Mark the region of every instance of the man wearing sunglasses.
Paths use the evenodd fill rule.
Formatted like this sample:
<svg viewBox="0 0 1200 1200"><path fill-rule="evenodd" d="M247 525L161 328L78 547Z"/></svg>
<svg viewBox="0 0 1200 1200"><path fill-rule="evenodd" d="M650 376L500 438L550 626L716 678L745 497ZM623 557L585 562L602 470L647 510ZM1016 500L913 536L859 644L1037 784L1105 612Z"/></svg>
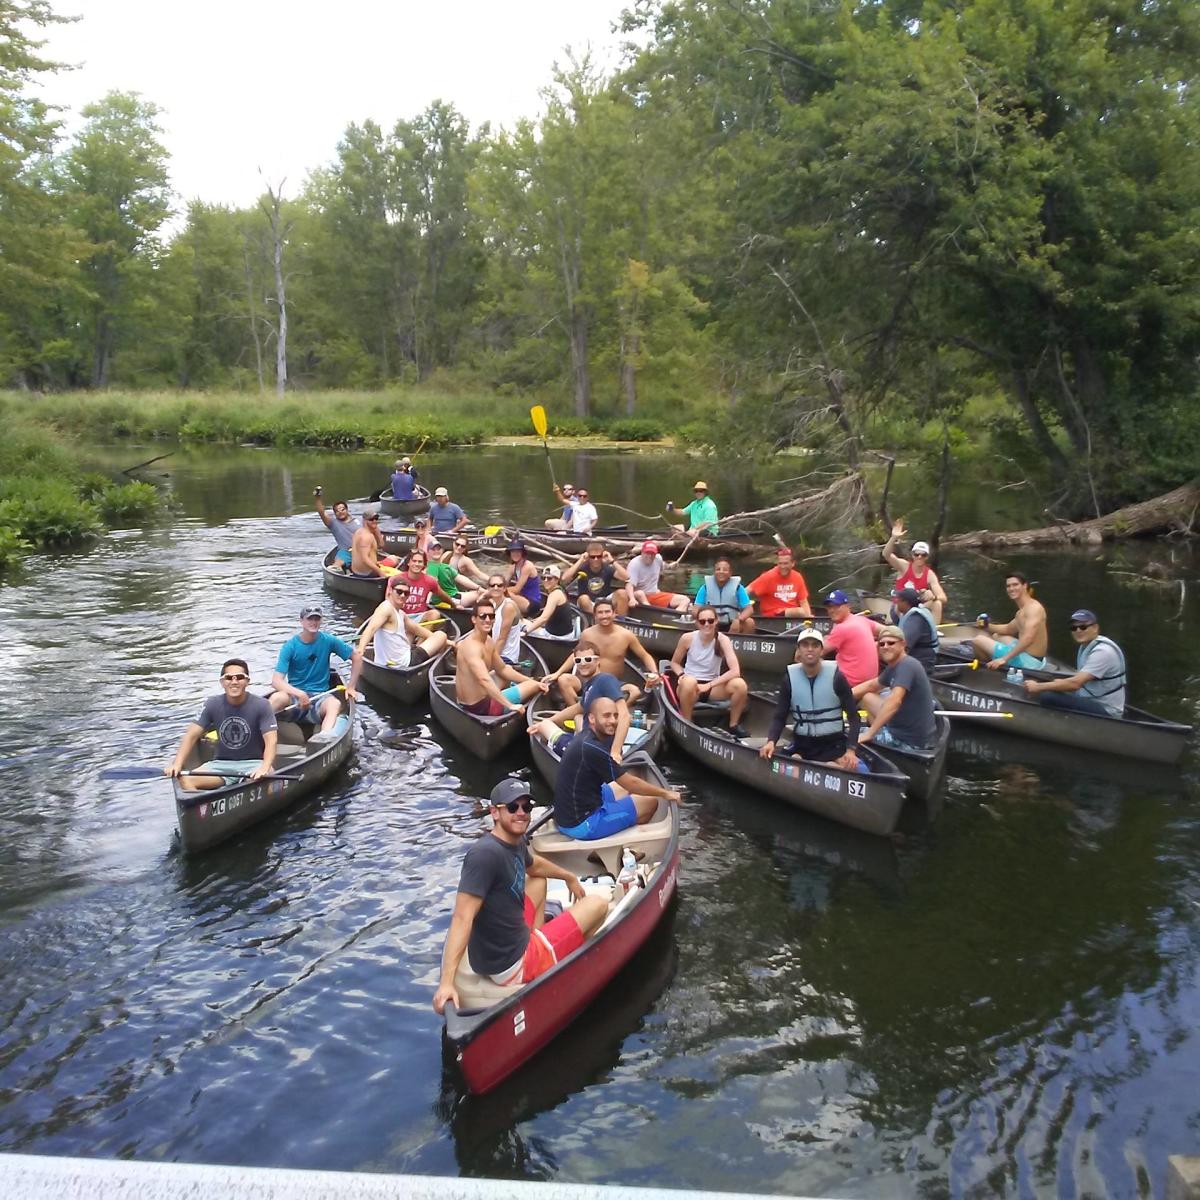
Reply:
<svg viewBox="0 0 1200 1200"><path fill-rule="evenodd" d="M547 519L544 524L547 529L560 532L571 530L575 511L579 502L575 496L573 485L565 481L561 486L554 484L554 492L556 496L563 505L561 516Z"/></svg>
<svg viewBox="0 0 1200 1200"><path fill-rule="evenodd" d="M658 686L659 678L656 661L632 631L616 623L616 611L610 599L600 599L593 607L594 624L583 631L579 644L581 648L590 648L599 655L599 670L618 678L623 675L625 659L630 656L640 662L646 672L645 681L648 687ZM579 698L581 690L570 676L560 678L560 690L569 704Z"/></svg>
<svg viewBox="0 0 1200 1200"><path fill-rule="evenodd" d="M859 684L852 689L856 701L862 700L871 721L859 737L859 742L874 742L876 746L921 753L933 750L937 741L935 707L929 679L923 667L906 653L905 633L898 626L883 626L877 638L878 653L884 665L876 677Z"/></svg>
<svg viewBox="0 0 1200 1200"><path fill-rule="evenodd" d="M1091 609L1078 609L1071 614L1069 627L1077 648L1076 674L1044 681L1026 680L1024 686L1027 693L1045 706L1121 718L1125 711L1127 676L1125 655L1115 641L1100 634L1098 618Z"/></svg>
<svg viewBox="0 0 1200 1200"><path fill-rule="evenodd" d="M576 594L576 603L583 612L592 613L596 602L603 599L611 600L619 616L624 614L628 606L628 598L624 590L619 585L628 582L628 574L620 564L615 563L601 541L591 541L585 552L564 569L563 578L571 582Z"/></svg>
<svg viewBox="0 0 1200 1200"><path fill-rule="evenodd" d="M356 690L362 662L359 651L343 640L321 629L323 612L318 606L305 606L300 613L301 630L286 642L280 651L271 682L274 690L268 700L275 713L290 709L299 709L298 713L289 712L289 720L319 724L321 734L334 729L341 709L338 697L328 693L330 686L330 658L335 654L352 664L346 693L359 702L365 698Z"/></svg>
<svg viewBox="0 0 1200 1200"><path fill-rule="evenodd" d="M700 535L715 537L719 534L717 506L708 494L707 484L703 481L697 481L693 486L694 499L678 512L684 517L684 523L670 526L678 535L689 534L693 540ZM673 502L667 501L665 507L670 512L677 511Z"/></svg>
<svg viewBox="0 0 1200 1200"><path fill-rule="evenodd" d="M384 566L379 559L379 550L382 540L382 535L379 529L379 511L370 507L363 514L361 527L354 532L351 548L351 574L361 577L380 577L394 572L394 566Z"/></svg>
<svg viewBox="0 0 1200 1200"><path fill-rule="evenodd" d="M163 770L165 775L179 778L181 787L187 791L213 789L227 784L231 778L258 779L272 772L277 744L277 724L274 712L265 698L248 692L249 670L245 660L234 658L224 662L220 674L222 693L206 700L198 717L186 729L172 764ZM213 774L181 776L189 755L199 740L212 730L217 731L217 748L213 759L205 765Z"/></svg>
<svg viewBox="0 0 1200 1200"><path fill-rule="evenodd" d="M525 675L501 659L498 647L491 635L497 607L491 599L483 599L477 604L472 616L472 630L455 644L455 699L467 712L482 716L499 716L511 711L520 711L525 703L538 691L546 692L549 685ZM497 679L508 684L502 691Z"/></svg>
<svg viewBox="0 0 1200 1200"><path fill-rule="evenodd" d="M461 1006L455 980L465 954L468 969L502 986L519 986L533 980L578 948L602 923L608 911L608 898L587 894L578 877L530 851L526 837L533 805L527 784L513 777L503 779L491 792L489 807L494 827L474 842L464 858L452 917L444 946L439 984L432 1000L435 1011L442 1013L447 1002ZM547 923L545 919L546 881L552 878L564 880L575 903Z"/></svg>
<svg viewBox="0 0 1200 1200"><path fill-rule="evenodd" d="M358 653L363 656L368 645L373 645L373 660L377 666L399 669L413 667L440 653L449 643L445 631L436 631L418 623L403 610L409 598L409 587L402 576L394 576L389 583L384 601L379 605L366 625L357 646Z"/></svg>
<svg viewBox="0 0 1200 1200"><path fill-rule="evenodd" d="M620 762L631 720L629 706L642 696L640 689L634 684L622 684L618 677L602 670L599 653L585 642L581 642L556 671L545 677L545 682L552 687L556 684L565 701L565 708L539 722L528 731L563 750L568 743L561 742L568 719L581 724L580 717L586 718L593 700L605 697L617 703L618 723L608 750Z"/></svg>
<svg viewBox="0 0 1200 1200"><path fill-rule="evenodd" d="M316 511L330 532L338 548L336 558L345 570L351 569L352 557L351 548L355 532L360 528L361 522L351 516L347 501L340 499L335 501L331 511L327 509L322 496L323 488L319 485L314 488L313 493Z"/></svg>
<svg viewBox="0 0 1200 1200"><path fill-rule="evenodd" d="M947 600L947 596L936 573L930 566L930 545L920 539L912 544L912 560L908 560L893 552L897 540L907 534L902 520L896 520L893 525L890 537L882 548L882 556L896 570L900 573L894 585L894 590L911 587L919 593L921 601L933 615L935 624L940 623Z"/></svg>

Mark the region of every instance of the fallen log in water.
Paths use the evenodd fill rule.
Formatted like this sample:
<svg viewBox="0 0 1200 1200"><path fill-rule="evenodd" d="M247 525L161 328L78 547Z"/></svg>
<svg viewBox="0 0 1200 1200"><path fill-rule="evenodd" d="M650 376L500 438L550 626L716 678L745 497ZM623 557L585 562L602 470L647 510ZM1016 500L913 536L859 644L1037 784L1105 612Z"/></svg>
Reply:
<svg viewBox="0 0 1200 1200"><path fill-rule="evenodd" d="M806 494L770 507L722 516L721 522L723 526L735 523L745 525L755 521L799 529L818 526L825 527L838 524L846 524L861 518L864 490L863 481L858 473L850 473L838 479L822 490Z"/></svg>
<svg viewBox="0 0 1200 1200"><path fill-rule="evenodd" d="M1107 515L1080 522L1061 522L1045 527L1006 532L982 530L943 537L940 542L940 549L966 549L992 547L1028 547L1054 545L1094 545L1109 540L1170 532L1182 532L1190 536L1196 534L1195 521L1200 508L1200 479L1158 497L1126 506Z"/></svg>

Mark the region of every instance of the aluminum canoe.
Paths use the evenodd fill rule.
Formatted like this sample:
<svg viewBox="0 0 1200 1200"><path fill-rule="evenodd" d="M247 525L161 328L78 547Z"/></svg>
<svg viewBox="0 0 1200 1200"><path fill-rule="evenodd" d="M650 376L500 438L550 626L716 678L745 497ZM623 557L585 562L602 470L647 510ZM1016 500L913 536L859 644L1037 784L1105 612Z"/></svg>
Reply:
<svg viewBox="0 0 1200 1200"><path fill-rule="evenodd" d="M356 576L340 569L336 559L337 552L336 547L324 557L322 571L323 581L327 590L346 596L379 604L385 598L387 578L383 576Z"/></svg>
<svg viewBox="0 0 1200 1200"><path fill-rule="evenodd" d="M682 751L711 770L809 812L873 834L888 835L894 832L902 810L909 779L879 752L866 745L858 747L858 757L870 767L869 772L846 771L825 763L807 762L779 754L765 760L758 753L766 738L775 702L752 693L742 723L749 735L745 742L734 740L721 732L727 717L723 706L719 711L720 725L708 726L684 718L664 683L664 701L669 735ZM697 706L696 717L707 711L711 706Z"/></svg>
<svg viewBox="0 0 1200 1200"><path fill-rule="evenodd" d="M375 663L375 646L367 646L363 657L362 680L402 703L410 704L421 703L427 698L429 690L428 676L437 656L407 667L396 667Z"/></svg>
<svg viewBox="0 0 1200 1200"><path fill-rule="evenodd" d="M491 534L472 526L468 526L457 535L447 533L434 535L446 549L451 549L455 536L466 536L470 554L482 551L502 554L513 536L510 530L499 528ZM403 556L412 548L415 538L415 530L409 522L397 520L379 523L385 551L390 554ZM488 529L496 528L488 525Z"/></svg>
<svg viewBox="0 0 1200 1200"><path fill-rule="evenodd" d="M1037 739L1092 752L1110 754L1167 764L1177 763L1194 731L1191 727L1127 706L1123 717L1103 716L1045 706L1028 696L1021 685L1008 682L1003 672L938 660L930 679L939 706L962 714L957 720L985 722L1003 733Z"/></svg>
<svg viewBox="0 0 1200 1200"><path fill-rule="evenodd" d="M185 791L178 780L172 780L182 852L188 855L203 852L291 806L310 793L341 769L353 750L354 702L341 693L343 719L330 737L314 736L312 727L283 720L279 721L279 738L274 773L257 781L237 781L224 787L201 791ZM212 744L202 740L185 765L185 770L203 766Z"/></svg>
<svg viewBox="0 0 1200 1200"><path fill-rule="evenodd" d="M527 631L525 635L537 648L549 670L553 671L561 665L575 648L584 629L591 624L591 618L571 604L570 609L573 619L571 631L564 635L549 634L544 627L531 631Z"/></svg>
<svg viewBox="0 0 1200 1200"><path fill-rule="evenodd" d="M636 754L643 754L654 759L661 751L666 732L661 686L650 688L645 687L645 672L634 660L627 657L621 679L622 683L634 683L642 690L642 696L633 707L642 714L644 725L641 729L631 726L622 757L629 760ZM535 736L530 736L531 755L540 774L553 787L556 782L562 754ZM562 705L561 698L553 699L549 696L538 694L527 703L527 717L529 726L556 713ZM575 732L578 737L585 727L585 719L579 716L575 721Z"/></svg>
<svg viewBox="0 0 1200 1200"><path fill-rule="evenodd" d="M925 804L927 813L932 816L940 807L938 795L944 782L946 771L946 762L951 732L950 720L943 716L935 718L937 729L937 740L934 748L928 752L902 751L890 746L880 746L877 751L908 777L909 781L907 792L908 796Z"/></svg>
<svg viewBox="0 0 1200 1200"><path fill-rule="evenodd" d="M455 647L453 643L436 659L428 675L431 709L435 718L461 745L481 760L492 760L515 742L526 736L526 711L524 707L493 717L484 717L467 712L455 699ZM520 642L521 658L518 669L524 674L538 679L546 673L546 665L530 640L523 637Z"/></svg>
<svg viewBox="0 0 1200 1200"><path fill-rule="evenodd" d="M389 517L404 518L419 515L428 511L431 505L431 494L427 488L419 483L415 485L413 498L409 500L398 500L393 497L390 486L380 494L378 503L382 514Z"/></svg>
<svg viewBox="0 0 1200 1200"><path fill-rule="evenodd" d="M665 529L638 531L621 525L597 527L589 534L583 535L532 527L520 527L516 536L537 541L561 553L572 555L583 554L591 541L600 541L618 558L637 554L646 540L654 541L665 556L677 555L691 544L691 553L698 561L720 554L736 557L752 557L770 553L770 543L742 538L701 538L694 540L676 535Z"/></svg>
<svg viewBox="0 0 1200 1200"><path fill-rule="evenodd" d="M489 1092L544 1048L583 1011L639 949L662 920L675 891L679 869L679 805L663 800L653 821L598 841L582 842L562 836L550 825L531 839L534 851L579 876L589 891L604 895L612 893L612 867L619 864L621 846L635 847L645 855L639 870L645 884L610 902L610 913L601 928L578 949L530 983L518 988L500 988L490 983L474 997L460 986L461 1010L448 1003L444 1016L447 1045L469 1091L479 1094ZM637 755L626 767L662 787L669 786L652 759ZM588 855L594 854L612 865L597 867Z"/></svg>

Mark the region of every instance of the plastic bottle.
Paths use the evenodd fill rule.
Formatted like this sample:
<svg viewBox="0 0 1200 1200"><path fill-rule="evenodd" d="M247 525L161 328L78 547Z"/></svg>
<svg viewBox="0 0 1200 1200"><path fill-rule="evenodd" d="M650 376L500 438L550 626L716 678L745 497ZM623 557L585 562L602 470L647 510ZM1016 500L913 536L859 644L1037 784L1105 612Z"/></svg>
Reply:
<svg viewBox="0 0 1200 1200"><path fill-rule="evenodd" d="M977 628L986 629L988 628L990 619L988 613L984 612L979 614L976 618L975 623Z"/></svg>
<svg viewBox="0 0 1200 1200"><path fill-rule="evenodd" d="M665 507L667 512L674 512L674 505L672 501L667 501Z"/></svg>
<svg viewBox="0 0 1200 1200"><path fill-rule="evenodd" d="M1010 668L1007 673L1006 678L1007 682L1011 684L1020 685L1024 683L1024 675L1022 670L1015 668Z"/></svg>
<svg viewBox="0 0 1200 1200"><path fill-rule="evenodd" d="M632 851L628 847L622 849L622 866L616 883L621 889L623 893L627 893L632 887L636 886L637 876L637 870L636 859Z"/></svg>
<svg viewBox="0 0 1200 1200"><path fill-rule="evenodd" d="M635 707L631 712L630 727L634 729L646 729L646 717L643 710Z"/></svg>

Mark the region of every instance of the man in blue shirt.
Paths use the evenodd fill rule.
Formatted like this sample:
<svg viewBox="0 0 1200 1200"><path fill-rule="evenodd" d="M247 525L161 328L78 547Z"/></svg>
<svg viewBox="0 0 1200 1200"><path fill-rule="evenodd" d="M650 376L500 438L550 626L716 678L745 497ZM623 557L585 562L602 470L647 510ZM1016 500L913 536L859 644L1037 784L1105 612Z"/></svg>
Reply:
<svg viewBox="0 0 1200 1200"><path fill-rule="evenodd" d="M455 533L469 522L467 516L461 507L450 501L448 490L444 487L440 487L435 490L433 506L429 510L434 534Z"/></svg>
<svg viewBox="0 0 1200 1200"><path fill-rule="evenodd" d="M352 664L347 693L358 702L365 699L356 689L362 663L362 655L348 643L321 630L322 610L315 606L306 606L300 611L301 629L281 649L272 678L273 692L269 698L272 709L277 713L290 708L299 708L299 714L291 719L319 724L321 733L333 730L342 706L337 696L330 694L330 659L333 653Z"/></svg>

